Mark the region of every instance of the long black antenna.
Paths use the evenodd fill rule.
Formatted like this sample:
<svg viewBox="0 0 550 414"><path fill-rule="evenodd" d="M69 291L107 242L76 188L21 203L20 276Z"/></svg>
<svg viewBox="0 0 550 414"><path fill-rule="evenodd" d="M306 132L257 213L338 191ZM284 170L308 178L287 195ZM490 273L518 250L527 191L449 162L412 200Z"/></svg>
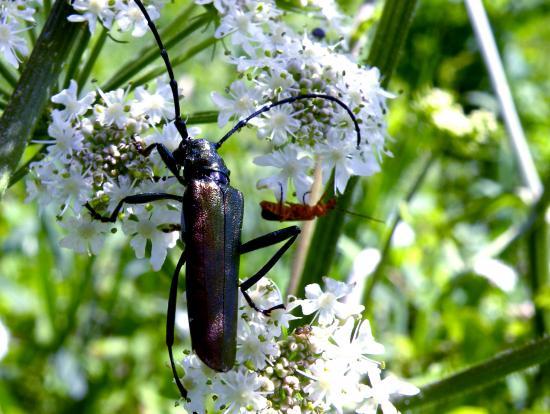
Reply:
<svg viewBox="0 0 550 414"><path fill-rule="evenodd" d="M175 118L174 123L184 142L189 139L186 124L181 118L178 91L178 86L174 76L170 60L166 49L163 44L155 25L149 15L146 9L140 0L134 0L137 5L140 9L148 23L148 25L154 36L159 47L161 55L165 63L170 79L170 86L172 91L175 111ZM181 381L177 372L172 351L175 307L175 294L174 298L170 297L168 306L167 325L167 336L166 340L169 354L170 363L174 379L180 393L181 397L185 400L187 396L187 392ZM176 288L171 290L171 296L173 291L177 293L177 277L175 277ZM177 266L181 268L183 263L180 259ZM180 269L176 268L176 275L179 274ZM183 254L182 258L186 257Z"/></svg>
<svg viewBox="0 0 550 414"><path fill-rule="evenodd" d="M274 107L304 99L311 99L318 98L328 100L336 103L340 106L345 109L353 121L357 137L357 147L359 148L361 141L361 136L359 126L356 117L347 105L339 99L331 95L310 93L312 94L305 94L287 98L264 106L244 119L240 120L231 130L220 139L216 145L216 148L220 148L223 143L232 135L246 125L250 120L263 113L268 111Z"/></svg>
<svg viewBox="0 0 550 414"><path fill-rule="evenodd" d="M149 15L146 9L140 0L134 0L146 19L149 27L154 36L160 50L160 54L163 59L169 75L170 81L170 86L172 91L175 110L175 116L174 123L183 140L187 141L189 138L185 121L182 120L181 116L177 81L175 79L171 63L166 48L165 48L155 25Z"/></svg>

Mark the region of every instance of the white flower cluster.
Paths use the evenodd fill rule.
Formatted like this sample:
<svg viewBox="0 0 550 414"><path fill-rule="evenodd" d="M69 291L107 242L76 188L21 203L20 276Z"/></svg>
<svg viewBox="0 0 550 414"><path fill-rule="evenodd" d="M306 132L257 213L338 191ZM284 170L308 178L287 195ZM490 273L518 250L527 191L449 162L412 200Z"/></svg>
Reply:
<svg viewBox="0 0 550 414"><path fill-rule="evenodd" d="M299 203L304 201L312 186L314 169L317 164L322 168L324 185L335 170L335 190L342 194L351 175L369 176L379 171L386 135L386 99L391 96L381 88L379 70L358 65L339 43L331 44L306 34L298 34L282 20L284 16L273 1L242 0L235 3L222 0L214 0L214 5L222 16L220 24L216 31L216 37L228 37L242 54L235 54L230 59L242 76L228 87L226 97L214 92L211 97L220 110L218 121L220 127L227 123L247 116L264 104L302 94L326 94L339 98L349 106L359 120L362 139L361 145L357 149L357 137L351 117L335 103L323 99L302 100L274 108L252 122L258 129L258 137L271 140L273 151L254 160L259 165L279 168L275 175L260 180L257 187L271 189L279 201L287 198L289 181L293 184ZM197 0L201 5L213 1Z"/></svg>
<svg viewBox="0 0 550 414"><path fill-rule="evenodd" d="M13 0L0 0L0 52L9 64L18 68L21 61L18 55L27 56L29 52L28 44L22 34L29 29L28 24L35 24L34 16L35 10L32 6L35 4L41 5L43 1Z"/></svg>
<svg viewBox="0 0 550 414"><path fill-rule="evenodd" d="M28 199L39 199L41 208L52 204L61 223L70 233L60 242L64 246L82 252L98 253L105 236L117 226L94 220L82 206L87 202L103 214L110 214L121 199L128 195L149 192L181 193L181 187L174 178L159 178L171 175L155 150L149 157L145 157L136 150L136 142L142 142L146 145L156 142L162 143L172 151L178 146L180 138L174 124L164 122L174 117L171 89L166 82L158 81L154 92L141 87L136 88L133 100L121 89L106 93L101 91L89 93L79 99L76 81L71 81L69 88L52 97L52 101L64 107L53 111L47 134L55 140L38 142L48 145L45 158L32 164L27 180ZM145 205L126 205L119 220L124 233L131 237L131 244L138 258L144 258L147 241L151 242L151 262L154 269L159 270L166 257L167 248L175 246L179 233L169 231L169 226L180 222L179 206L169 201L158 201L152 209ZM191 128L190 134L198 133L197 128Z"/></svg>
<svg viewBox="0 0 550 414"><path fill-rule="evenodd" d="M142 37L148 30L148 25L146 20L134 0L74 0L73 7L78 14L69 15L68 20L74 22L88 22L89 31L94 34L98 20L106 29L111 29L115 22L119 30L123 32L132 31L131 35L135 37ZM160 16L159 11L163 4L164 0L149 0L146 5L146 9L152 20L156 20Z"/></svg>
<svg viewBox="0 0 550 414"><path fill-rule="evenodd" d="M221 412L225 414L252 413L341 413L345 410L352 410L357 413L376 413L379 406L385 414L397 412L389 399L391 394L413 395L418 392L417 388L392 376L381 379L381 364L369 356L382 354L385 348L374 340L368 321L360 318L361 306L353 307L338 300L350 293L352 286L325 277L325 291L316 284L306 286L306 299L291 301L287 310L276 310L268 317L250 308L245 301L241 299L237 344L238 350L236 367L227 373L217 373L208 368L192 353L182 360L185 373L182 382L189 392L188 400L183 403L188 412ZM264 279L249 291L254 302L262 308L269 308L282 302L281 295L269 280ZM301 326L288 335L289 321L298 318L288 313L300 305L303 315L315 315L310 324ZM366 375L369 385L360 383Z"/></svg>

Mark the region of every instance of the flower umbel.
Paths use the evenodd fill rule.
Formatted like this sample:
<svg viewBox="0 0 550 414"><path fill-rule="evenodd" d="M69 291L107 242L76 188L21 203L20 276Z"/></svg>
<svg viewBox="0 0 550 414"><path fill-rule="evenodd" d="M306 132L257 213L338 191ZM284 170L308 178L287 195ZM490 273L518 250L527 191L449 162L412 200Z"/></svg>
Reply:
<svg viewBox="0 0 550 414"><path fill-rule="evenodd" d="M239 350L235 367L227 373L218 373L208 369L192 352L181 361L185 372L182 381L189 390L188 399L182 403L189 412L205 412L204 407L214 400L218 413L342 413L346 410L375 414L377 406L381 406L384 412L397 412L389 400L389 395L395 393L411 394L417 392L417 388L392 376L381 379L381 364L369 357L383 352L383 346L374 340L367 320L362 320L351 312L332 314L331 324L321 324L319 320L313 325L303 325L290 333L277 327L281 312L288 314L289 310L278 310L279 315L275 319L256 312L241 300L237 345ZM249 292L259 307L267 307L282 301L279 292L269 280L263 279ZM353 286L325 277L325 294L338 299L350 292ZM310 303L305 300L292 300L286 308L293 309L299 304L308 309ZM318 291L318 285L308 285L307 292ZM360 379L368 375L370 385L362 384Z"/></svg>

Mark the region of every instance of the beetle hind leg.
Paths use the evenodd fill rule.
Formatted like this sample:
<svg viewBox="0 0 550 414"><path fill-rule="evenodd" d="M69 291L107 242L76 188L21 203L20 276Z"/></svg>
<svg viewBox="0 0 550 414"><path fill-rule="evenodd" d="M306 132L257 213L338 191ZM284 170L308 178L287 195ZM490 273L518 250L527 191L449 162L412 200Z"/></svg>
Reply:
<svg viewBox="0 0 550 414"><path fill-rule="evenodd" d="M241 288L241 291L247 302L250 307L254 309L254 310L263 314L267 316L271 315L270 314L273 310L282 309L286 309L285 305L282 303L274 306L267 309L262 309L257 306L247 292Z"/></svg>
<svg viewBox="0 0 550 414"><path fill-rule="evenodd" d="M291 226L259 237L241 245L240 252L242 254L269 246L287 240L284 244L269 260L258 272L240 284L240 289L247 302L253 309L266 315L269 315L271 311L285 308L284 304L280 304L267 309L261 309L253 302L250 296L246 291L255 284L268 273L295 241L301 231L299 227L295 226Z"/></svg>

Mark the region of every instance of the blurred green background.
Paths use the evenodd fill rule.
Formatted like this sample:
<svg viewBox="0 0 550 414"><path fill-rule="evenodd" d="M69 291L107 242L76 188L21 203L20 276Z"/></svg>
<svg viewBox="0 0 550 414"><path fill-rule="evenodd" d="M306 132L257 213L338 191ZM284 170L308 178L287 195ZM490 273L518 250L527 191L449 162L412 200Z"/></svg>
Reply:
<svg viewBox="0 0 550 414"><path fill-rule="evenodd" d="M544 213L531 232L517 233L514 241L498 246L499 237L525 221L530 211L515 158L501 122L488 134L469 133L461 135L439 126L423 104L435 87L447 91L467 117L480 108L494 111L497 104L462 1L426 0L420 3L389 89L398 96L390 102L389 122L392 140L387 143L394 157L384 159L382 172L361 182L352 211L386 220L386 226L348 215L344 235L338 242L338 256L328 275L345 281L351 273L362 280L383 249L390 221L399 212L403 220L396 230L368 309L375 337L387 347L386 368L420 386L488 358L505 349L547 333L550 302L550 286L548 282L548 241ZM166 301L177 251L160 272L152 272L146 260L136 260L127 239L113 234L97 257L80 256L57 246L62 234L53 213L25 200L25 184L21 181L9 190L0 203L0 319L9 331L9 348L0 365L0 414L37 413L160 413L183 412L173 405L178 393L173 385L164 343ZM485 2L533 157L543 182L550 180L550 2L540 0ZM473 413L550 413L549 367L515 373L494 385L421 412ZM245 194L244 241L283 226L260 220L258 202L273 196L254 187L260 170L251 162L264 148L251 131L245 131L223 147L223 155L232 173L232 183ZM220 43L175 69L186 96L181 105L185 114L215 109L208 94L223 90L235 77L234 68L223 62L223 48ZM101 86L119 67L136 58L136 51L153 43L148 36L121 44L108 40L91 74ZM241 276L250 275L266 261L272 251L260 251L245 257L241 264ZM288 284L292 254L287 254L270 274L283 289ZM213 33L211 27L173 48L170 56L177 56ZM176 353L188 346L183 302ZM167 25L185 2L168 5L158 26ZM205 136L215 138L222 134L215 124L201 125ZM424 169L426 173L410 202L403 201ZM370 33L376 26L379 7L363 28ZM357 10L358 2L342 2L350 16ZM34 153L31 145L25 157Z"/></svg>

